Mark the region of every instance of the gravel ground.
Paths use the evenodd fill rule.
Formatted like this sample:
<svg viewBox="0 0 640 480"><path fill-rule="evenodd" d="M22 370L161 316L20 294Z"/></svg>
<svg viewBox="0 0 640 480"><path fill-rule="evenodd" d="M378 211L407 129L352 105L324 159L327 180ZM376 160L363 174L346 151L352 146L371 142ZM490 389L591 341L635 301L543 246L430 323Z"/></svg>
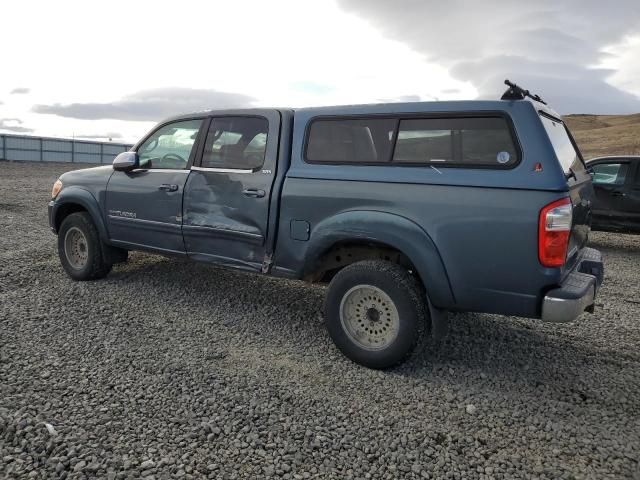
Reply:
<svg viewBox="0 0 640 480"><path fill-rule="evenodd" d="M9 478L312 478L594 478L640 478L640 323L640 237L594 233L592 245L604 251L607 273L595 313L572 325L546 325L533 321L488 315L462 314L453 316L450 336L440 343L427 342L405 365L385 372L367 370L343 358L331 344L320 317L324 288L249 275L138 253L101 282L75 283L62 272L45 215L51 183L70 165L0 163L0 475Z"/></svg>

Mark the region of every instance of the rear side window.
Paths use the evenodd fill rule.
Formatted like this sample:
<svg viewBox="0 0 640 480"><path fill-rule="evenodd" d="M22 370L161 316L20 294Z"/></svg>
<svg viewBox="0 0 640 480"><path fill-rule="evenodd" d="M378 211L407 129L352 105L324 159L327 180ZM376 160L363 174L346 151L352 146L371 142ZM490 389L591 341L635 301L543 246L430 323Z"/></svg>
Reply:
<svg viewBox="0 0 640 480"><path fill-rule="evenodd" d="M312 162L337 163L375 163L386 162L390 161L393 135L397 121L392 119L361 118L363 119L330 119L313 121L310 128L306 150L306 159Z"/></svg>
<svg viewBox="0 0 640 480"><path fill-rule="evenodd" d="M438 118L401 120L392 162L403 163L434 164L452 164L457 165L507 167L517 163L517 152L510 129L505 119L501 117L489 118Z"/></svg>
<svg viewBox="0 0 640 480"><path fill-rule="evenodd" d="M306 160L313 162L356 164L374 164L379 163L439 165L493 167L510 167L518 162L518 150L506 119L502 117L477 117L457 118L412 118L406 119L380 118L319 119L312 122L308 134L306 150Z"/></svg>
<svg viewBox="0 0 640 480"><path fill-rule="evenodd" d="M585 170L584 165L571 139L564 123L544 115L539 115L555 151L557 157L565 173L569 173L572 169L575 172Z"/></svg>
<svg viewBox="0 0 640 480"><path fill-rule="evenodd" d="M266 148L268 128L268 120L260 117L221 117L212 119L206 139L201 167L210 168L253 170L263 166Z"/></svg>

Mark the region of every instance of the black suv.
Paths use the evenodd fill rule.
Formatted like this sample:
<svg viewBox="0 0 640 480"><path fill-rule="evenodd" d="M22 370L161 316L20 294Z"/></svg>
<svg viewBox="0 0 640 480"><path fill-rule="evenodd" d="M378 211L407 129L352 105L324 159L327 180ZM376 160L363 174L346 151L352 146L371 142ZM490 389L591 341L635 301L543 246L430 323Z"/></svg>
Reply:
<svg viewBox="0 0 640 480"><path fill-rule="evenodd" d="M640 233L640 156L612 156L595 158L586 162L591 173L595 192L595 197L592 208L592 230L615 231L627 233Z"/></svg>

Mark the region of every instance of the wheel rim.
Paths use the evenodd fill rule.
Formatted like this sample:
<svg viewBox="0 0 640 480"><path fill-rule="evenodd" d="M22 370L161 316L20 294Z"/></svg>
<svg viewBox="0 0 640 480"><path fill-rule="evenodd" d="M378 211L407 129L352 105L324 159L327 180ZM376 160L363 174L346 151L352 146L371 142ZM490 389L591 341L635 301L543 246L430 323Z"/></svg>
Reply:
<svg viewBox="0 0 640 480"><path fill-rule="evenodd" d="M357 285L348 290L342 299L340 306L340 318L342 327L352 342L364 349L372 351L381 350L389 346L397 337L400 324L398 310L391 298L379 288L371 285Z"/></svg>
<svg viewBox="0 0 640 480"><path fill-rule="evenodd" d="M64 248L66 258L71 267L77 270L84 268L88 259L88 243L85 235L78 227L72 227L65 233Z"/></svg>

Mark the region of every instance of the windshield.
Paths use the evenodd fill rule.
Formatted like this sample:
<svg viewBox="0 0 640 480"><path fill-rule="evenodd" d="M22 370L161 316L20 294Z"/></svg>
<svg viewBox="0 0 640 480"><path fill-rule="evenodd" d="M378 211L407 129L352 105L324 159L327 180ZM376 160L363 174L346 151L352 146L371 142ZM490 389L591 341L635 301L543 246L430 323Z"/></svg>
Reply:
<svg viewBox="0 0 640 480"><path fill-rule="evenodd" d="M565 173L580 171L585 169L583 162L570 137L565 125L560 121L551 118L545 115L539 115L552 144L558 159Z"/></svg>

